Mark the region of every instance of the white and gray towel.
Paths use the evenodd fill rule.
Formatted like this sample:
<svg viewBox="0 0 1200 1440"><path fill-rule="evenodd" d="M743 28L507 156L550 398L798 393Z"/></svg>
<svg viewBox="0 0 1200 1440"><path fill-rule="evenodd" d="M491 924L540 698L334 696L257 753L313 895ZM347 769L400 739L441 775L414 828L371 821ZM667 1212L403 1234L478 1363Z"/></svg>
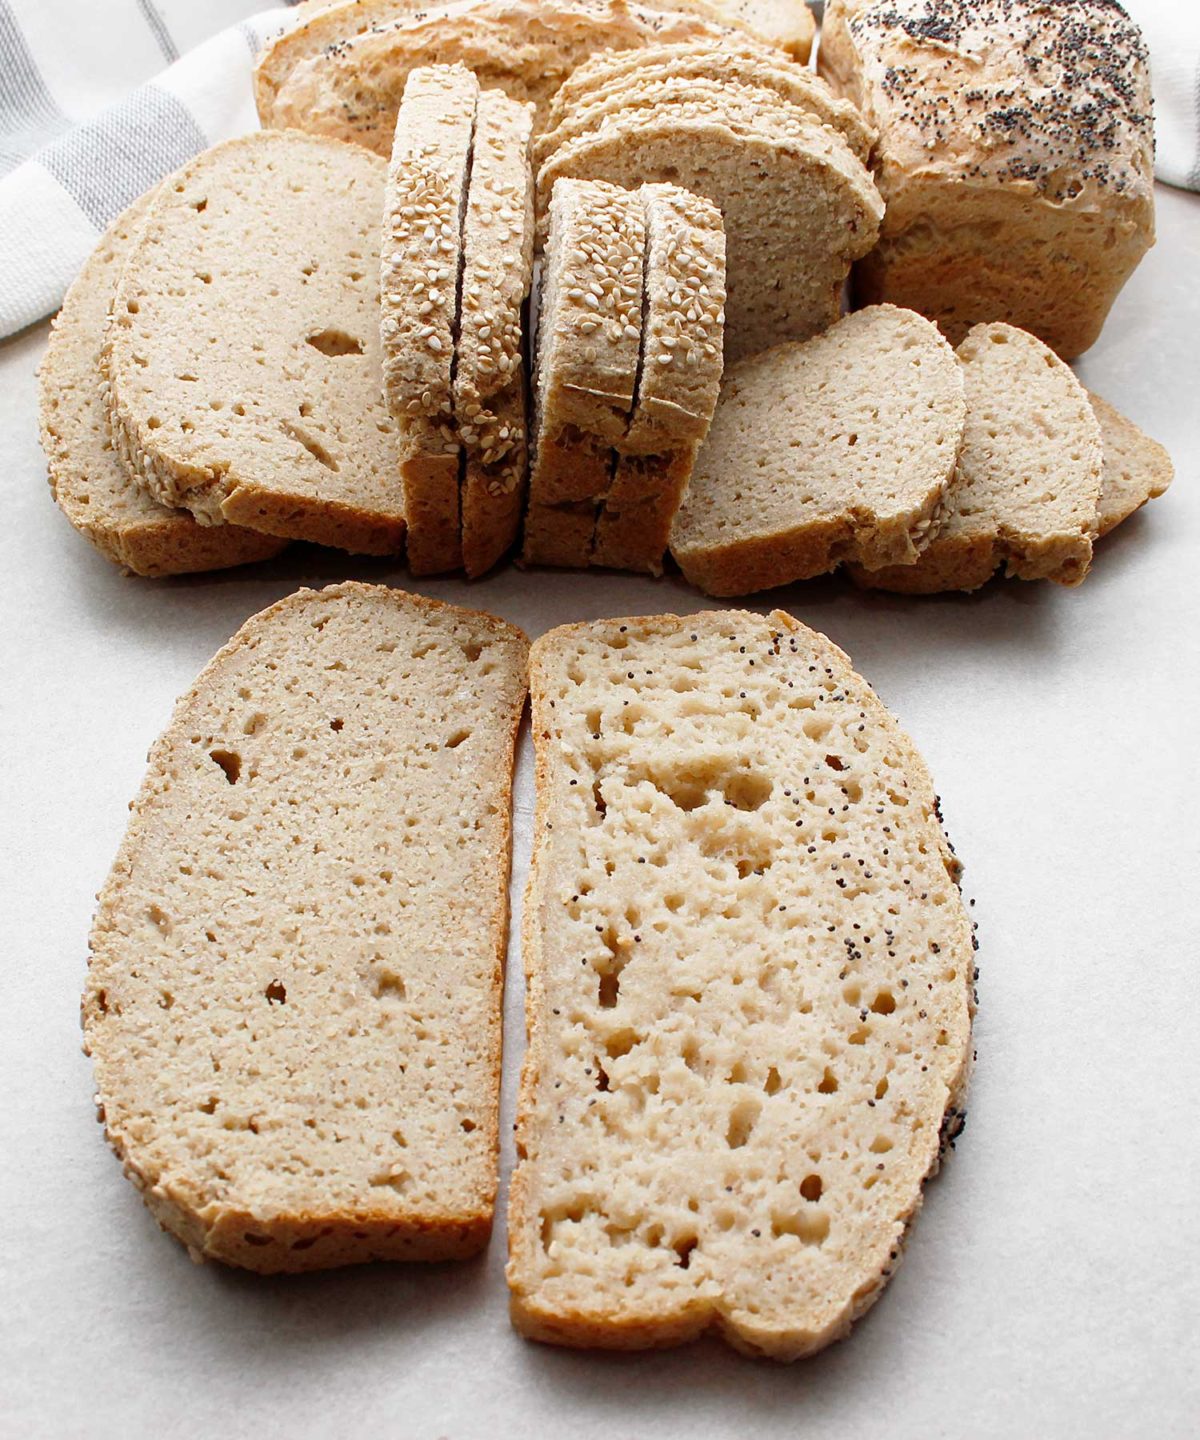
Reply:
<svg viewBox="0 0 1200 1440"><path fill-rule="evenodd" d="M253 61L265 38L280 29L288 17L283 4L265 11L260 0L0 0L0 336L12 334L55 310L101 232L132 200L206 146L257 128L250 81ZM1151 47L1158 137L1157 175L1169 184L1200 190L1200 0L1125 0L1126 7L1143 28Z"/></svg>

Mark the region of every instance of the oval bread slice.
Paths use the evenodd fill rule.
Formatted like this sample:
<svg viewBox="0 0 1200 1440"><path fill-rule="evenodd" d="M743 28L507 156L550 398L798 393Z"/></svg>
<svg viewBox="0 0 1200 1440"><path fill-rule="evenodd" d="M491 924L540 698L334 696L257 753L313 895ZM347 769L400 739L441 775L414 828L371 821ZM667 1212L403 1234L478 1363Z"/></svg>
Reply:
<svg viewBox="0 0 1200 1440"><path fill-rule="evenodd" d="M971 1055L973 940L930 778L914 747L840 649L786 615L719 611L565 626L538 639L530 657L538 792L533 861L522 921L529 1035L517 1117L518 1164L509 1197L512 1320L525 1336L558 1344L629 1349L683 1342L712 1327L747 1352L793 1360L843 1336L892 1275L945 1141L958 1132Z"/></svg>
<svg viewBox="0 0 1200 1440"><path fill-rule="evenodd" d="M107 558L137 575L156 577L220 569L275 556L287 542L236 526L202 527L188 511L164 507L139 487L112 445L100 359L108 311L122 266L149 212L154 192L148 192L112 222L67 293L51 328L47 350L39 371L39 427L52 493L69 522Z"/></svg>
<svg viewBox="0 0 1200 1440"><path fill-rule="evenodd" d="M393 553L403 542L404 519L395 431L382 396L379 320L379 242L385 165L364 150L295 133L262 132L213 147L183 168L160 190L145 228L129 255L118 284L104 356L114 441L160 503L187 508L203 523L239 523L272 534L372 553Z"/></svg>
<svg viewBox="0 0 1200 1440"><path fill-rule="evenodd" d="M725 358L730 361L788 339L802 339L819 332L837 320L842 290L852 262L874 243L883 206L867 171L838 134L795 111L795 120L779 121L776 107L756 112L753 123L724 118L720 104L665 105L657 112L636 111L606 119L599 129L564 143L538 171L539 208L561 176L598 179L633 188L644 182L672 182L712 201L723 214L727 248Z"/></svg>
<svg viewBox="0 0 1200 1440"><path fill-rule="evenodd" d="M965 430L958 463L934 532L914 564L851 571L855 581L866 586L913 594L979 589L1003 564L1007 575L1029 580L1048 578L1064 585L1081 584L1090 566L1094 539L1098 533L1103 457L1100 426L1082 384L1048 346L1027 332L1000 322L973 327L957 349L965 385Z"/></svg>
<svg viewBox="0 0 1200 1440"><path fill-rule="evenodd" d="M1168 452L1102 397L1089 391L1088 398L1100 427L1103 452L1102 486L1099 505L1099 535L1104 536L1148 502L1164 494L1174 478L1174 469Z"/></svg>
<svg viewBox="0 0 1200 1440"><path fill-rule="evenodd" d="M953 351L931 323L912 312L881 305L856 312L807 343L780 346L727 368L712 425L672 528L671 550L687 578L712 595L746 594L826 572L845 559L881 565L914 560L934 523L953 474L964 425L963 377Z"/></svg>
<svg viewBox="0 0 1200 1440"><path fill-rule="evenodd" d="M348 584L293 594L249 621L201 674L156 745L94 923L82 1019L107 1136L156 1219L194 1254L263 1272L306 1270L377 1259L433 1260L463 1256L487 1243L496 1186L501 976L506 944L512 752L526 689L526 638L498 619L382 587Z"/></svg>

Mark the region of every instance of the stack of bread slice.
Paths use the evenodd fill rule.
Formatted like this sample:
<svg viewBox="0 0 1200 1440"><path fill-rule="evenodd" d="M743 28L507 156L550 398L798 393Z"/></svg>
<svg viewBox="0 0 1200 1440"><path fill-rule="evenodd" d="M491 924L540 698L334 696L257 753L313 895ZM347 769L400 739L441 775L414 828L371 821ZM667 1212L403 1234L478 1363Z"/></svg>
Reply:
<svg viewBox="0 0 1200 1440"><path fill-rule="evenodd" d="M431 7L358 0L307 17L263 52L256 69L256 102L263 127L296 128L358 143L386 156L407 77L415 67L459 62L516 100L534 102L540 126L556 89L577 65L599 50L638 48L664 41L718 40L734 35L756 39L750 15L774 29L801 61L806 59L812 35L812 18L800 0L546 0L464 0ZM760 36L762 45L785 59L789 51Z"/></svg>
<svg viewBox="0 0 1200 1440"><path fill-rule="evenodd" d="M828 572L843 562L860 585L913 593L977 589L1003 565L1011 576L1077 585L1088 572L1095 538L1168 487L1172 469L1164 451L1103 401L1089 396L1067 366L1035 337L1005 324L978 326L953 353L933 324L912 312L883 304L855 312L812 341L776 347L727 369L714 419L671 533L671 551L687 578L713 595L745 594Z"/></svg>
<svg viewBox="0 0 1200 1440"><path fill-rule="evenodd" d="M495 91L481 91L475 75L460 66L431 66L411 72L398 117L386 192L381 289L385 390L399 432L410 567L415 575L464 567L470 576L485 572L512 545L518 529L525 474L526 396L523 309L530 284L533 254L532 174L530 160L531 108Z"/></svg>
<svg viewBox="0 0 1200 1440"><path fill-rule="evenodd" d="M107 316L121 268L148 215L154 194L150 191L113 221L67 294L52 327L47 350L39 372L39 424L52 492L70 523L106 557L133 573L153 577L225 568L273 556L287 544L283 540L234 525L203 526L186 510L162 505L143 489L113 447L100 360Z"/></svg>
<svg viewBox="0 0 1200 1440"><path fill-rule="evenodd" d="M632 189L643 182L674 182L712 201L723 214L728 250L726 357L732 361L786 340L808 338L836 321L850 265L873 246L884 209L865 162L871 135L853 107L780 55L743 45L694 45L645 48L635 59L600 57L570 79L565 97L551 108L549 128L537 145L539 215L546 211L556 181L565 177L600 179Z"/></svg>
<svg viewBox="0 0 1200 1440"><path fill-rule="evenodd" d="M645 185L632 192L601 182L564 180L555 188L542 273L534 399L535 435L523 553L526 562L579 567L596 564L660 573L672 520L716 404L721 374L725 257L721 216L710 203L671 185Z"/></svg>
<svg viewBox="0 0 1200 1440"><path fill-rule="evenodd" d="M304 539L365 553L392 553L401 547L405 527L395 430L382 398L378 305L379 228L386 166L361 148L291 132L262 132L207 150L160 187L118 279L103 353L109 417L115 449L146 491L161 504L189 510L202 525L242 525L276 537Z"/></svg>

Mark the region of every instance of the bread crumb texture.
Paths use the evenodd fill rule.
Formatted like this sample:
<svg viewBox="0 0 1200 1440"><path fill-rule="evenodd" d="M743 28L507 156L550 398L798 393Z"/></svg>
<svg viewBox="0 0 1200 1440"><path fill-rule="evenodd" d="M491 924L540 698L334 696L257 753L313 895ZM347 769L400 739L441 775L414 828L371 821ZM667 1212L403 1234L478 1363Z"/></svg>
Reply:
<svg viewBox="0 0 1200 1440"><path fill-rule="evenodd" d="M85 1043L94 1060L98 1106L111 1144L152 1212L194 1254L265 1272L313 1269L373 1259L444 1259L472 1253L487 1242L496 1187L501 975L506 932L512 755L526 684L526 638L495 618L380 587L348 584L294 594L248 622L200 676L153 750L124 842L99 901L83 1005Z"/></svg>
<svg viewBox="0 0 1200 1440"><path fill-rule="evenodd" d="M529 1043L522 1082L510 1216L510 1282L514 1322L527 1336L556 1343L631 1348L677 1343L716 1327L739 1349L785 1360L802 1356L843 1335L891 1275L945 1140L958 1132L970 1056L974 943L928 773L908 739L838 648L784 614L715 613L606 621L554 630L534 644L531 666L538 789L535 849L524 917Z"/></svg>

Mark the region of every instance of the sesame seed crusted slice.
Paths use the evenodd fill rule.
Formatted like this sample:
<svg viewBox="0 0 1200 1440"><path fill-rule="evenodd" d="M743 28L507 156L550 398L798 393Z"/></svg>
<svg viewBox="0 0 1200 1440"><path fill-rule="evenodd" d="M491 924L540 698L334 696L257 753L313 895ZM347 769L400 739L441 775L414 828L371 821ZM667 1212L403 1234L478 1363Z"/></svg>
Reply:
<svg viewBox="0 0 1200 1440"><path fill-rule="evenodd" d="M853 104L835 94L824 80L773 52L738 40L725 45L674 45L642 51L602 52L581 65L556 94L548 126L538 141L536 159L539 164L566 139L591 127L602 114L618 108L651 103L668 85L696 96L713 93L715 87L745 87L770 93L839 131L857 157L866 162L874 134Z"/></svg>
<svg viewBox="0 0 1200 1440"><path fill-rule="evenodd" d="M512 547L517 538L528 473L527 434L528 387L523 366L519 366L507 390L493 399L498 458L489 461L473 450L465 452L462 497L462 554L465 571L470 578L485 573Z"/></svg>
<svg viewBox="0 0 1200 1440"><path fill-rule="evenodd" d="M994 323L973 327L957 350L964 382L966 403L965 430L957 465L933 535L913 564L871 569L852 567L853 579L864 586L916 594L978 589L1003 565L1007 575L1027 580L1049 579L1065 585L1079 585L1087 574L1098 529L1103 470L1101 428L1085 390L1068 366L1037 338L1008 324Z"/></svg>
<svg viewBox="0 0 1200 1440"><path fill-rule="evenodd" d="M479 85L474 75L460 65L415 68L408 77L397 119L388 177L381 261L381 330L383 338L385 391L401 435L409 565L414 574L424 575L456 568L461 564L460 515L460 462L455 424L454 388L460 320L464 228Z"/></svg>
<svg viewBox="0 0 1200 1440"><path fill-rule="evenodd" d="M481 93L477 107L469 185L463 229L462 297L454 385L454 410L460 440L468 454L476 454L484 466L495 465L524 434L513 426L514 406L507 399L503 422L490 404L494 397L508 394L523 362L522 311L529 291L533 256L533 185L530 155L532 108L509 99L502 92L489 90Z"/></svg>

